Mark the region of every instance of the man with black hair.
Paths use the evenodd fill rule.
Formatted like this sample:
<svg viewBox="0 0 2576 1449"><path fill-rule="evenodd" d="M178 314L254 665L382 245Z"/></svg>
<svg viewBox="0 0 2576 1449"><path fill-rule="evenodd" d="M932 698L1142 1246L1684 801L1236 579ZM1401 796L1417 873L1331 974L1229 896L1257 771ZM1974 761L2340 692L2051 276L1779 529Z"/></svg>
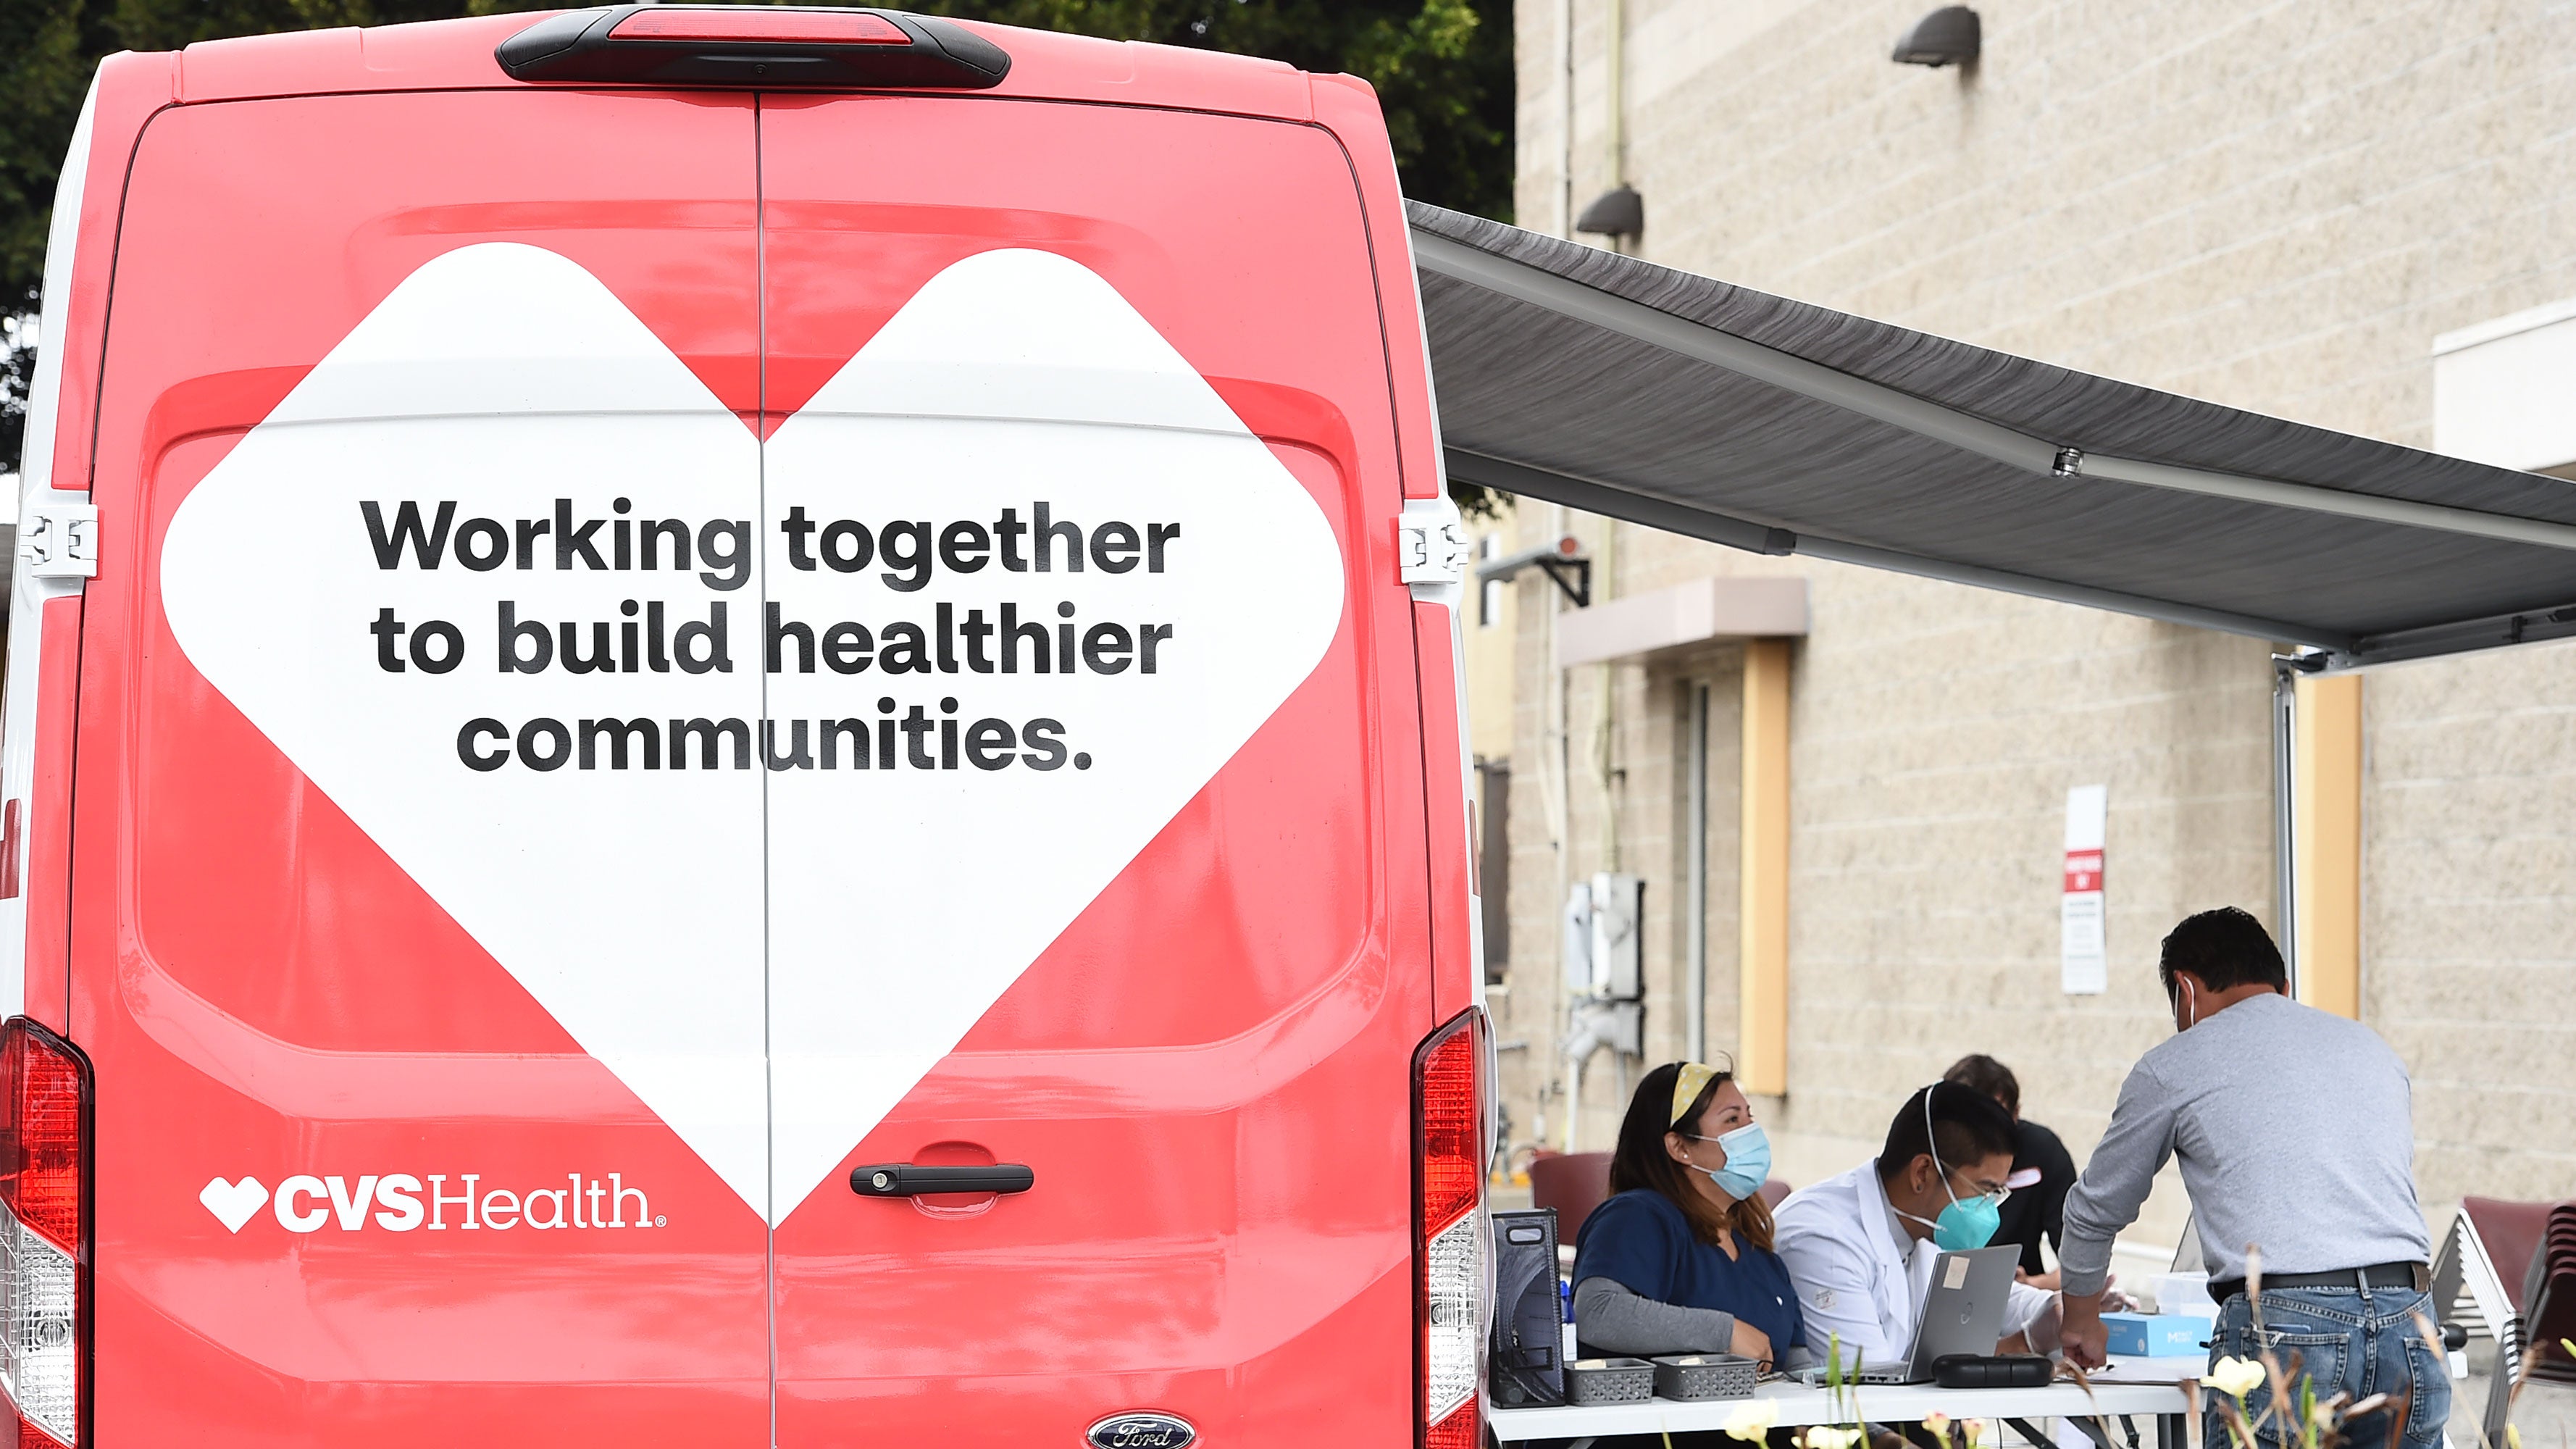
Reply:
<svg viewBox="0 0 2576 1449"><path fill-rule="evenodd" d="M1776 1214L1776 1245L1798 1292L1808 1347L1820 1356L1837 1343L1846 1365L1893 1366L1905 1359L1940 1251L1985 1247L1993 1235L1998 1206L2008 1198L2015 1139L2011 1117L1987 1095L1956 1084L1937 1083L1914 1094L1896 1113L1879 1156L1845 1173L1792 1194ZM2054 1296L2026 1285L2015 1285L2005 1317L2003 1352L2026 1352L2028 1343L2054 1343Z"/></svg>
<svg viewBox="0 0 2576 1449"><path fill-rule="evenodd" d="M1989 1055L1972 1054L1951 1065L1943 1080L1969 1087L1996 1100L2012 1117L2016 1139L2010 1197L2002 1203L1994 1244L2020 1246L2019 1280L2052 1291L2059 1286L2056 1270L2049 1269L2040 1251L2043 1238L2063 1252L2063 1199L2078 1177L2070 1153L2052 1129L2022 1117L2018 1079L2007 1066Z"/></svg>
<svg viewBox="0 0 2576 1449"><path fill-rule="evenodd" d="M2179 1034L2146 1052L2125 1081L2106 1132L2065 1205L2061 1259L2066 1311L2061 1340L2070 1359L2098 1366L2106 1348L2099 1301L2115 1235L2131 1223L2165 1160L2178 1158L2220 1310L2210 1348L2214 1359L2274 1353L2285 1370L2310 1383L2320 1404L2342 1391L2355 1403L2383 1393L2402 1404L2407 1443L2438 1444L2451 1393L2443 1351L2426 1340L2429 1238L2412 1179L2411 1089L2401 1059L2368 1027L2291 1001L2282 956L2261 924L2243 911L2225 907L2186 918L2163 940L2159 969ZM2381 1449L2397 1416L2382 1410L2345 1426L2346 1449ZM2245 1401L2247 1415L2259 1419L2270 1389L2258 1386ZM2260 1329L2245 1290L2258 1265L2259 1249ZM2214 1405L2207 1428L2213 1443L2227 1442Z"/></svg>

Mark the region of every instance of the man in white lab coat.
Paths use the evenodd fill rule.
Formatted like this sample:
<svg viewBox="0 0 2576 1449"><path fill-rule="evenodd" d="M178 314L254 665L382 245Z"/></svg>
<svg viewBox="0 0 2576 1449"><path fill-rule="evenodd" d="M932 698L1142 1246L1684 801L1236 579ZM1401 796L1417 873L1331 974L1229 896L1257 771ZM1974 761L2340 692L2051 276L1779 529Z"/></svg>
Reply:
<svg viewBox="0 0 2576 1449"><path fill-rule="evenodd" d="M1993 1234L2012 1167L2016 1139L2011 1118L1993 1099L1958 1083L1937 1083L1917 1093L1897 1112L1879 1157L1791 1195L1777 1211L1777 1247L1800 1297L1808 1344L1821 1359L1838 1342L1844 1365L1894 1366L1908 1355L1938 1252L1983 1247ZM2058 1337L2057 1298L2044 1290L2015 1284L1998 1352L2027 1353L2034 1342L2053 1349Z"/></svg>

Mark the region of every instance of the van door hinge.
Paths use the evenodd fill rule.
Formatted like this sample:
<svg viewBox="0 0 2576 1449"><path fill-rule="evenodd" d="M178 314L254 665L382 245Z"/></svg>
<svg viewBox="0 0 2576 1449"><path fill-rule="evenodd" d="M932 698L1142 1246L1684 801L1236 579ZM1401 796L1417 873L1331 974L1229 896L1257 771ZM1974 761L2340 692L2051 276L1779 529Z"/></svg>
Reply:
<svg viewBox="0 0 2576 1449"><path fill-rule="evenodd" d="M28 505L17 532L18 555L28 576L36 578L95 578L98 573L98 510L94 504L38 502Z"/></svg>
<svg viewBox="0 0 2576 1449"><path fill-rule="evenodd" d="M1463 523L1453 503L1444 497L1434 500L1407 500L1398 522L1398 550L1400 581L1408 585L1459 585L1471 551Z"/></svg>

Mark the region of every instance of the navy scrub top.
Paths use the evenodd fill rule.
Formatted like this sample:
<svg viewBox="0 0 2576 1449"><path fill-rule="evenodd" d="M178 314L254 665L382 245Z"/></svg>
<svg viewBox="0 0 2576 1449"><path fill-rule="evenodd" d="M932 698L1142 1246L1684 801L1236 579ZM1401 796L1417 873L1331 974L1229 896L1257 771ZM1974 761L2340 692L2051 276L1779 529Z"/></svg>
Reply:
<svg viewBox="0 0 2576 1449"><path fill-rule="evenodd" d="M1736 1233L1737 1259L1695 1238L1679 1207L1653 1189L1636 1189L1610 1197L1587 1217L1579 1233L1573 1280L1577 1286L1590 1277L1608 1277L1643 1297L1679 1306L1728 1312L1766 1334L1776 1353L1806 1343L1798 1300L1785 1265L1777 1253L1757 1248Z"/></svg>

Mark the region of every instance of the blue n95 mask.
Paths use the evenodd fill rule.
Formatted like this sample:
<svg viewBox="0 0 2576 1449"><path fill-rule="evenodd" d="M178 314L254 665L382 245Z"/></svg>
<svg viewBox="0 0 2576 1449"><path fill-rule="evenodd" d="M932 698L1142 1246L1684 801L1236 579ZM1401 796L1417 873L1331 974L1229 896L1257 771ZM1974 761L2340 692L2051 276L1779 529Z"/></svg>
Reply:
<svg viewBox="0 0 2576 1449"><path fill-rule="evenodd" d="M1947 1251L1963 1251L1985 1247L1999 1228L1999 1206L1991 1197L1980 1195L1961 1203L1952 1193L1952 1202L1941 1211L1935 1224L1934 1244L1937 1248Z"/></svg>
<svg viewBox="0 0 2576 1449"><path fill-rule="evenodd" d="M1751 1197L1768 1177L1772 1163L1772 1151L1765 1131L1759 1123L1751 1123L1712 1139L1700 1139L1714 1142L1726 1155L1726 1165L1716 1169L1703 1169L1720 1190L1738 1202Z"/></svg>
<svg viewBox="0 0 2576 1449"><path fill-rule="evenodd" d="M1943 1208L1935 1221L1897 1210L1899 1217L1934 1228L1933 1244L1943 1251L1963 1251L1986 1247L1999 1227L1999 1206L1992 1198L1981 1195L1963 1202L1951 1192L1952 1202Z"/></svg>

